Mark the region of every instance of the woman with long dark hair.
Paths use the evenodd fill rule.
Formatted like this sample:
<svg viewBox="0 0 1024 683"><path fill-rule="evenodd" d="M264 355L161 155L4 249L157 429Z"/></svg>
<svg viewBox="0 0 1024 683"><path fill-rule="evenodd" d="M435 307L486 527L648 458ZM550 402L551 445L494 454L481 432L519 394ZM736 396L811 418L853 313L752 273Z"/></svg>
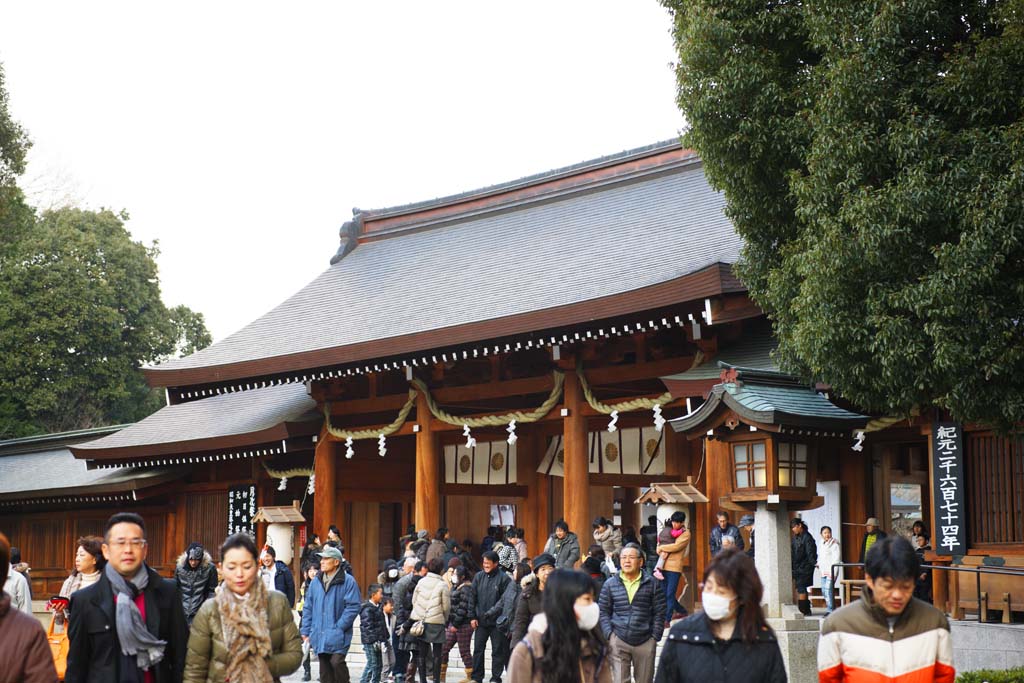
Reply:
<svg viewBox="0 0 1024 683"><path fill-rule="evenodd" d="M703 610L678 622L672 627L658 667L656 683L786 683L787 679L780 649L774 633L767 624L760 606L763 589L753 561L737 547L721 550L706 568L701 586Z"/></svg>
<svg viewBox="0 0 1024 683"><path fill-rule="evenodd" d="M525 637L514 649L508 669L510 683L611 683L611 670L606 660L608 646L598 627L599 613L592 580L584 573L560 568L549 575L543 594L543 612L534 617Z"/></svg>
<svg viewBox="0 0 1024 683"><path fill-rule="evenodd" d="M293 619L289 599L277 591L268 591L259 574L258 551L251 537L243 532L227 538L220 550L223 578L214 598L207 600L199 610L192 624L185 664L184 683L221 683L225 681L252 683L271 683L293 672L299 667L302 657L302 641Z"/></svg>

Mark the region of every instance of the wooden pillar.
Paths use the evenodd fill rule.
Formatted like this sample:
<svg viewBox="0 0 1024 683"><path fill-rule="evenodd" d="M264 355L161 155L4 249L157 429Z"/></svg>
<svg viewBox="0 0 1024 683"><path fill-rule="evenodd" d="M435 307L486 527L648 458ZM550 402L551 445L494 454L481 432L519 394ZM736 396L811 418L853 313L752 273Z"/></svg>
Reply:
<svg viewBox="0 0 1024 683"><path fill-rule="evenodd" d="M542 459L545 440L539 432L533 429L524 429L517 442L517 483L527 487L527 497L519 507L519 524L524 530L528 551L531 557L538 555L544 547L550 527L548 486L545 475L538 473L537 469Z"/></svg>
<svg viewBox="0 0 1024 683"><path fill-rule="evenodd" d="M432 534L440 525L440 475L441 471L440 452L436 436L431 429L431 414L424 394L420 391L417 395L416 411L419 430L416 435L415 522L417 530L425 529Z"/></svg>
<svg viewBox="0 0 1024 683"><path fill-rule="evenodd" d="M577 374L574 369L566 372L564 390L564 406L568 413L563 419L564 475L564 517L570 528L580 538L581 552L589 543L591 529L590 522L589 467L587 425L583 410L585 401Z"/></svg>
<svg viewBox="0 0 1024 683"><path fill-rule="evenodd" d="M335 522L336 512L336 469L337 465L335 444L327 436L326 432L322 430L315 450L314 467L315 481L313 530L319 535L322 542L326 542L328 527Z"/></svg>

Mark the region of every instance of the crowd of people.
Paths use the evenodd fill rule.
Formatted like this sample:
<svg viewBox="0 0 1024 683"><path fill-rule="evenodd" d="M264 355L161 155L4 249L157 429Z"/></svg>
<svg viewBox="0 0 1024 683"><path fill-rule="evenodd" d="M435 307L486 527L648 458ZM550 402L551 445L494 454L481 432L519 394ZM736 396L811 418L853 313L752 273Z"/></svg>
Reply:
<svg viewBox="0 0 1024 683"><path fill-rule="evenodd" d="M660 683L698 681L786 681L780 647L760 608L763 589L753 561L753 529L746 538L723 511L709 536L712 558L699 582L701 611L691 616L679 601L686 588L683 572L690 540L685 514L677 511L665 520L650 518L639 534L602 516L593 521L592 542L581 558L579 538L564 521L557 522L541 553L530 559L522 529L491 527L481 545L478 566L468 541L455 542L444 527L432 534L412 529L401 539L402 557L385 561L376 581L360 592L337 528L332 526L323 545L315 535L302 551L300 586L271 546L258 547L247 533L228 536L215 558L200 544L192 542L177 560L173 579L164 579L146 564L148 546L144 519L131 512L111 516L103 536L78 539L74 569L53 606L55 623L65 624L68 644L64 680L74 683L273 682L303 667L303 680L311 680L313 658L319 662L320 681L349 683L348 657L357 621L366 662L360 683L445 681L452 650L457 649L465 683L499 682ZM917 653L935 673L919 680L952 681L950 631L944 616L925 602L911 599L922 592L921 558L929 538L923 525L914 525L914 542L886 536L871 518L864 546L867 580L863 599L836 612L823 625L818 665L822 682L867 680L885 674L898 640L910 636L927 645ZM42 628L16 601L15 592L25 590L26 578L13 568L6 539L0 535L0 569L5 589L0 601L0 661L12 663L0 681L56 681L53 656ZM802 612L815 566L824 577L842 555L829 527L821 529L821 551L801 519L792 520L794 586ZM655 649L668 631L660 661Z"/></svg>

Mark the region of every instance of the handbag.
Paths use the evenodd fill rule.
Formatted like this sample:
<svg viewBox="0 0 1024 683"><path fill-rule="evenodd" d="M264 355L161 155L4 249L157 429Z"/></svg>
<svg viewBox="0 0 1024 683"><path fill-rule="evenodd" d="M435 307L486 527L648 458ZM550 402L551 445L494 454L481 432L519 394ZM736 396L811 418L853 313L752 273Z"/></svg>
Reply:
<svg viewBox="0 0 1024 683"><path fill-rule="evenodd" d="M56 615L53 615L47 631L47 637L53 658L58 680L63 681L66 673L69 644L67 632L55 633L54 630Z"/></svg>
<svg viewBox="0 0 1024 683"><path fill-rule="evenodd" d="M424 622L421 620L413 623L409 630L409 634L414 637L420 637L424 634L425 626Z"/></svg>

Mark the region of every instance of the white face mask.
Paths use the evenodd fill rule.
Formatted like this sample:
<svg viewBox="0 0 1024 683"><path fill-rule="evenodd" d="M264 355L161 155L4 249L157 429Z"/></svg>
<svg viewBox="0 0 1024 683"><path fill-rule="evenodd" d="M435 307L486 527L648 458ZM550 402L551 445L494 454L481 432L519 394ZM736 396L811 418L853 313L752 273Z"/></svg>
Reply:
<svg viewBox="0 0 1024 683"><path fill-rule="evenodd" d="M458 577L454 574L452 574L450 578L450 582L454 585L458 585Z"/></svg>
<svg viewBox="0 0 1024 683"><path fill-rule="evenodd" d="M600 615L600 609L597 603L592 603L582 608L576 607L577 624L580 630L588 631L592 629L598 624Z"/></svg>
<svg viewBox="0 0 1024 683"><path fill-rule="evenodd" d="M389 578L395 578L397 577L399 573L397 569L389 569L388 574Z"/></svg>
<svg viewBox="0 0 1024 683"><path fill-rule="evenodd" d="M714 621L718 621L727 617L731 611L731 603L734 598L728 598L712 593L704 591L702 595L702 603L703 609L708 618Z"/></svg>

